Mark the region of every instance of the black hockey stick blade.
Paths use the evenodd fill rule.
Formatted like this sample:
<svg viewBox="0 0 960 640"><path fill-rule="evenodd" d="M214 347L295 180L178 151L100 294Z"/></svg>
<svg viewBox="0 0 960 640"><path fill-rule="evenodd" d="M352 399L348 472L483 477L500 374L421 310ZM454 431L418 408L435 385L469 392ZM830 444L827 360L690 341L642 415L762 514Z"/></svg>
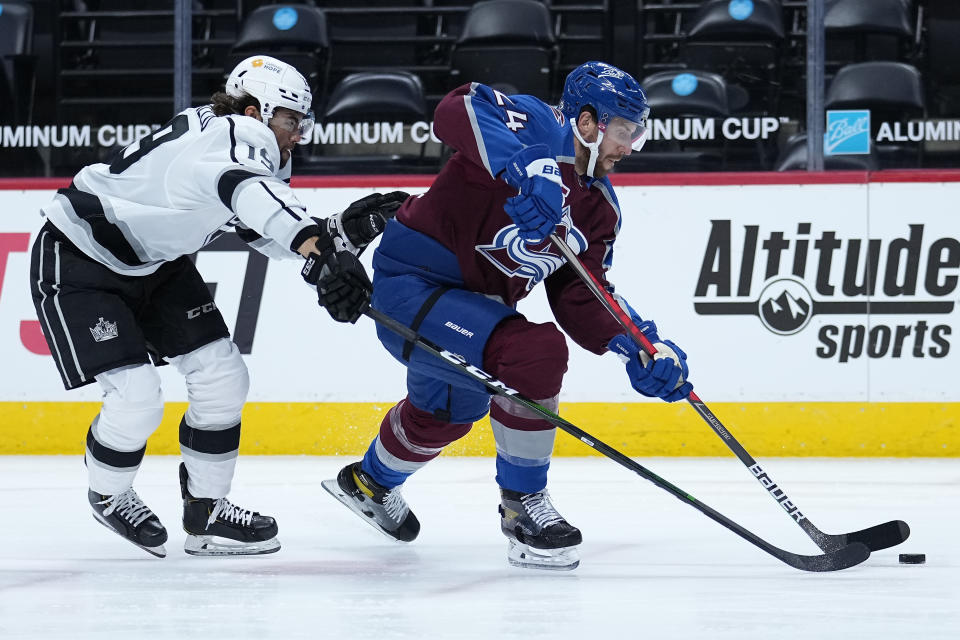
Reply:
<svg viewBox="0 0 960 640"><path fill-rule="evenodd" d="M773 553L785 563L798 569L810 572L825 572L836 571L852 567L861 563L870 557L871 551L864 543L856 542L830 552L812 556L795 554L775 548L778 553Z"/></svg>
<svg viewBox="0 0 960 640"><path fill-rule="evenodd" d="M893 520L857 531L844 534L827 534L820 532L823 537L823 542L814 539L822 549L830 550L837 549L852 543L861 543L865 545L872 551L878 551L898 545L905 541L910 536L910 529L907 523L901 520Z"/></svg>
<svg viewBox="0 0 960 640"><path fill-rule="evenodd" d="M484 385L490 393L498 395L526 408L600 453L651 482L697 510L745 540L788 565L801 570L814 572L835 571L852 567L866 560L870 555L869 547L861 543L853 543L817 556L807 556L792 553L776 547L625 455L503 383L481 369L468 363L460 356L444 349L423 337L402 323L369 306L363 313L376 322L399 335L434 357L448 363Z"/></svg>

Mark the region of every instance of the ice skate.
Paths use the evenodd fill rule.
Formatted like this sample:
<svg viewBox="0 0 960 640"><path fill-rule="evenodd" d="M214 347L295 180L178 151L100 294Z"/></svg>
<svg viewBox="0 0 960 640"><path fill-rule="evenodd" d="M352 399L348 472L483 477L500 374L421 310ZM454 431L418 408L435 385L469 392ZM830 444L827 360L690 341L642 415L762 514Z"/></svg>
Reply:
<svg viewBox="0 0 960 640"><path fill-rule="evenodd" d="M93 509L93 517L106 527L152 555L162 558L166 556L164 544L167 540L167 532L155 514L143 502L133 489L129 488L121 493L110 496L88 490L88 499Z"/></svg>
<svg viewBox="0 0 960 640"><path fill-rule="evenodd" d="M189 555L208 556L254 555L273 553L280 549L280 543L277 539L278 528L274 518L233 505L227 498L197 498L191 495L187 488L188 473L182 462L179 468L181 491L184 502L183 527L187 534L184 549Z"/></svg>
<svg viewBox="0 0 960 640"><path fill-rule="evenodd" d="M419 522L401 495L400 487L386 489L377 483L361 469L361 463L357 462L344 467L339 473L337 478L323 481L322 485L328 492L379 531L393 539L404 542L413 541L418 535L420 528Z"/></svg>
<svg viewBox="0 0 960 640"><path fill-rule="evenodd" d="M546 490L529 494L501 489L501 503L499 510L501 517L501 529L508 539L508 562L517 567L556 570L573 570L579 565L579 555L576 548L582 541L581 533L577 528L569 524L555 509Z"/></svg>

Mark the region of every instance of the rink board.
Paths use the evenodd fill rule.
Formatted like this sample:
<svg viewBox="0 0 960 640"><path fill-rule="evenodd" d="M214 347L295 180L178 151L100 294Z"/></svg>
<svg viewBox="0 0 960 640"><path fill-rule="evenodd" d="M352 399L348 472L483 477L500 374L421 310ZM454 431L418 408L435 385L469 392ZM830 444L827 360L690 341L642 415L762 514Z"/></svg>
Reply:
<svg viewBox="0 0 960 640"><path fill-rule="evenodd" d="M911 403L718 403L709 405L726 427L755 456L837 456L960 457L958 430L960 404ZM317 404L252 402L244 410L240 453L251 455L363 455L390 404L332 403ZM724 444L686 403L662 404L567 403L560 408L562 417L628 456L715 456L730 455ZM0 403L0 454L83 454L87 426L98 411L99 403ZM168 402L163 423L147 446L147 454L178 454L178 426L187 404ZM496 452L487 417L466 436L446 449L445 455L492 456ZM568 434L558 433L554 451L559 456L601 455Z"/></svg>
<svg viewBox="0 0 960 640"><path fill-rule="evenodd" d="M623 221L610 278L644 317L656 319L661 333L686 349L696 391L753 455L878 456L960 456L960 389L957 385L960 289L960 172L939 172L629 175L615 177ZM404 369L379 346L371 320L337 326L322 312L298 275L297 261L269 262L228 234L197 255L197 267L216 291L215 298L251 371L250 403L245 410L242 451L267 454L356 454L365 448L386 410L405 395ZM29 247L40 223L37 211L66 180L0 181L0 453L71 453L79 451L87 425L96 412L99 392L96 384L69 393L63 391L40 332L28 291ZM685 403L670 405L641 398L631 390L616 358L585 353L570 341L570 362L561 397L562 416L629 455L721 455L726 448ZM414 193L427 189L430 176L299 178L293 185L313 215L326 215L373 191L402 188ZM148 448L151 453L176 453L176 427L186 398L181 379L171 367L159 368L169 406L163 426ZM488 427L480 425L449 452L485 456L494 452ZM552 319L540 286L518 309L538 323ZM558 455L587 455L592 451L570 437L557 438Z"/></svg>

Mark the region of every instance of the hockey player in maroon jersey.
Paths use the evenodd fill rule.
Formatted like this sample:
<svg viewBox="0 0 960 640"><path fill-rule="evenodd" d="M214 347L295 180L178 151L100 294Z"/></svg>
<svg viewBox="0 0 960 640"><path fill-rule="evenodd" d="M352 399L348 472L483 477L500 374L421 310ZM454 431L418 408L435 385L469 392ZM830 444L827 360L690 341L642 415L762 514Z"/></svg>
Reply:
<svg viewBox="0 0 960 640"><path fill-rule="evenodd" d="M580 346L599 355L611 349L626 359L630 383L642 394L676 402L691 391L683 350L657 336L654 323L635 318L663 356L651 361L623 332L552 246L547 236L556 231L604 285L612 289L606 278L622 216L608 174L620 159L643 146L649 109L641 86L625 72L601 62L589 62L575 69L566 80L561 104L556 109L529 95L505 95L478 83L463 86L446 96L435 111L434 133L456 151L426 194L408 199L387 226L374 257L373 306L555 412L568 355L565 337L554 323L533 324L515 306L542 280L557 323ZM381 326L377 335L390 353L407 366L408 396L389 410L362 461L348 465L323 487L371 524L396 540L413 541L421 525L400 494L402 484L489 411L496 443L496 479L501 489L501 529L508 539L508 561L517 566L569 570L578 566L581 533L557 512L545 487L556 431L551 424L498 396L492 397L479 382L437 361Z"/></svg>

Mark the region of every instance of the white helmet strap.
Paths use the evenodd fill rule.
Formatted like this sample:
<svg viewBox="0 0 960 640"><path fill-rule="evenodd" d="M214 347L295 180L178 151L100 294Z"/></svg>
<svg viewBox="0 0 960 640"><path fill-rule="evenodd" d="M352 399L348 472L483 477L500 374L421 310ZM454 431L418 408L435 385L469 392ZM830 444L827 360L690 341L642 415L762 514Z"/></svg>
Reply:
<svg viewBox="0 0 960 640"><path fill-rule="evenodd" d="M586 177L595 178L594 173L599 155L599 146L603 138L604 132L598 126L597 135L597 140L592 143L587 142L580 133L575 119L571 118L570 121L572 128L574 134L580 143L589 150L590 154L586 172Z"/></svg>

